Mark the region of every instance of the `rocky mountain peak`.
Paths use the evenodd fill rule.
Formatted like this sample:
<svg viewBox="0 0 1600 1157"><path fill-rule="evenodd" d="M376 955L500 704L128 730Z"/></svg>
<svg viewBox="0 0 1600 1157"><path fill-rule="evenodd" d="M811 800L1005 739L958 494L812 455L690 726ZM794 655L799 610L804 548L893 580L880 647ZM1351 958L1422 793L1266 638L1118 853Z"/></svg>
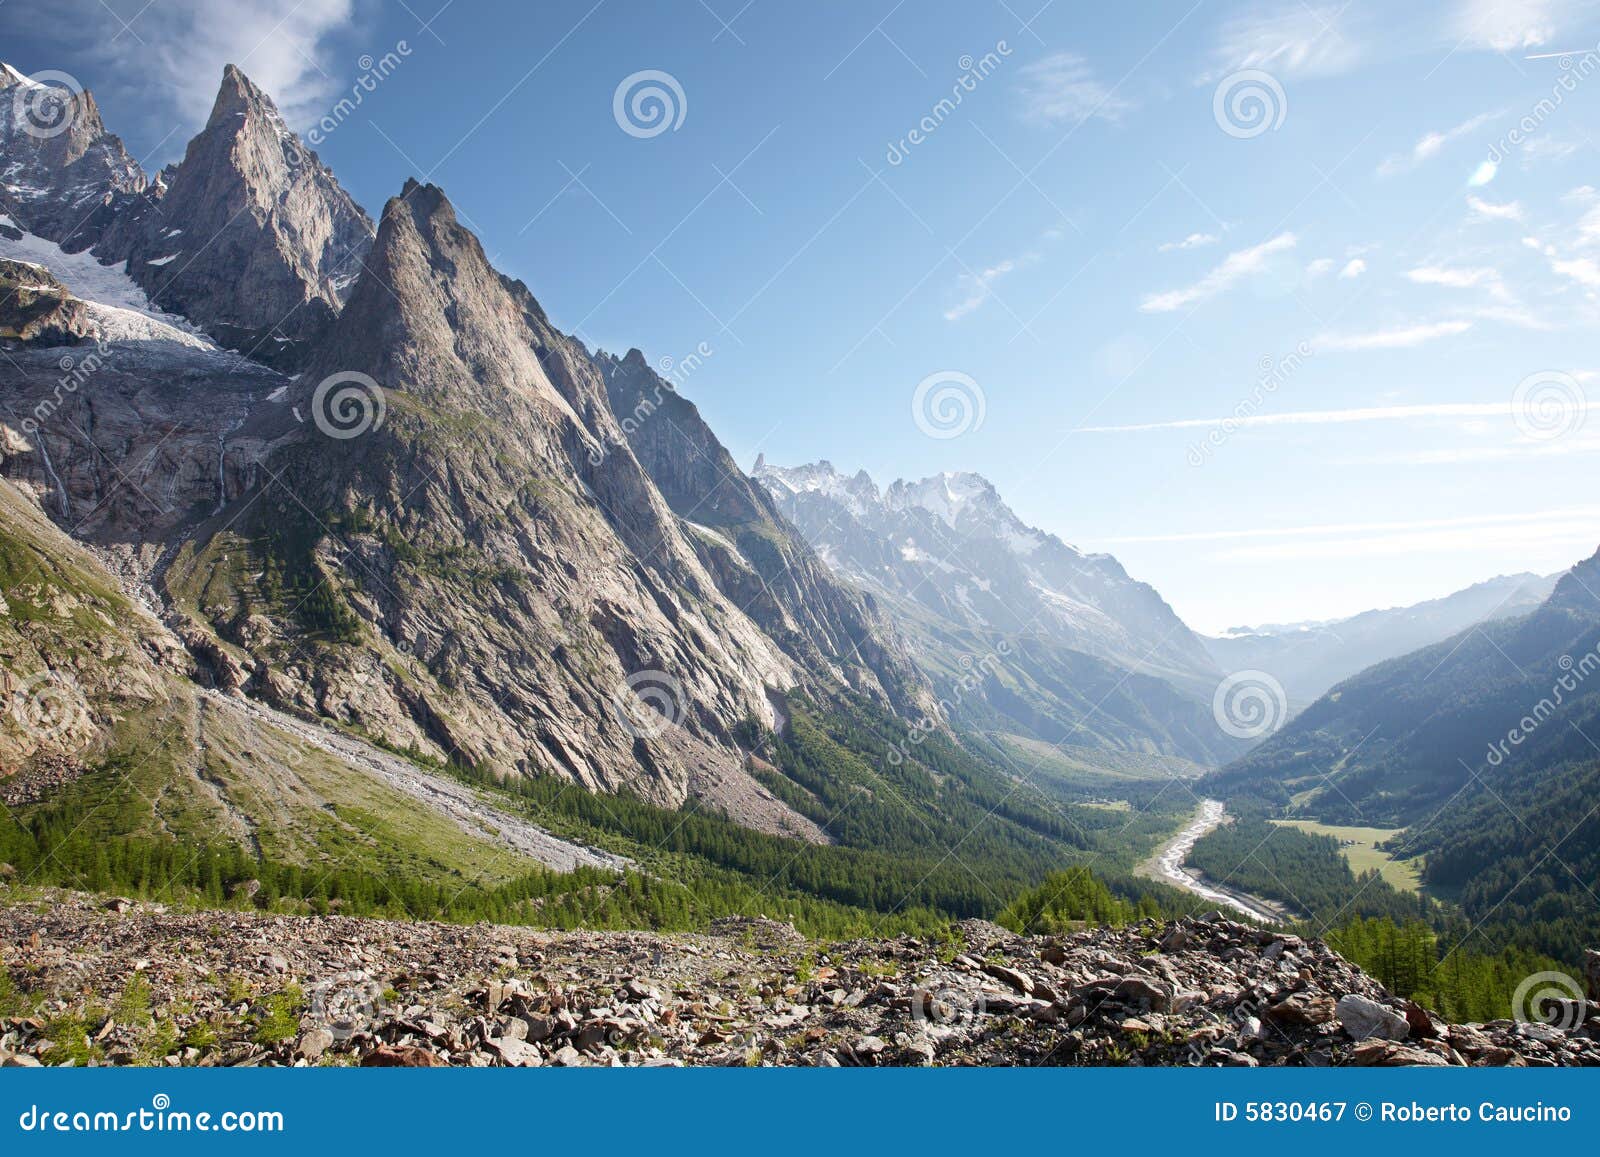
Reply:
<svg viewBox="0 0 1600 1157"><path fill-rule="evenodd" d="M106 260L127 260L129 272L159 306L185 315L219 340L269 364L295 368L341 308L373 238L372 222L320 161L285 124L274 103L235 66L228 65L207 125L188 145L183 162L165 179L166 193L109 235L96 250Z"/></svg>
<svg viewBox="0 0 1600 1157"><path fill-rule="evenodd" d="M147 178L118 137L107 132L92 93L38 83L10 64L0 64L0 175L0 210L13 217L23 229L61 245L72 253L94 244L114 216L118 199L144 191Z"/></svg>

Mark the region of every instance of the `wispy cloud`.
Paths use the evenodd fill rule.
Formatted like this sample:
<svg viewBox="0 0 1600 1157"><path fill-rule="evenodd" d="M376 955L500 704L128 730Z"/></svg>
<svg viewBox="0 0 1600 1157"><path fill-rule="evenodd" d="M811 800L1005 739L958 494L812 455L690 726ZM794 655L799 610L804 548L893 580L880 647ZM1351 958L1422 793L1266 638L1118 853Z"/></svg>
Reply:
<svg viewBox="0 0 1600 1157"><path fill-rule="evenodd" d="M1281 78L1293 76L1331 76L1351 70L1363 60L1364 50L1347 28L1349 5L1314 7L1303 4L1281 12L1251 14L1230 20L1222 29L1214 53L1214 66L1202 81L1212 80L1240 69L1263 69Z"/></svg>
<svg viewBox="0 0 1600 1157"><path fill-rule="evenodd" d="M958 289L966 295L942 315L946 321L955 322L975 312L994 296L994 284L1023 266L1038 260L1038 254L1030 252L1018 258L1006 259L984 269L970 273L963 273L957 280Z"/></svg>
<svg viewBox="0 0 1600 1157"><path fill-rule="evenodd" d="M1356 333L1325 334L1313 340L1312 345L1319 352L1350 352L1410 348L1448 337L1460 335L1472 329L1472 323L1464 320L1445 321Z"/></svg>
<svg viewBox="0 0 1600 1157"><path fill-rule="evenodd" d="M1471 118L1447 130L1427 132L1417 141L1409 153L1393 155L1381 162L1377 169L1379 175L1388 176L1413 169L1436 156L1451 142L1470 135L1495 117L1498 113L1484 113Z"/></svg>
<svg viewBox="0 0 1600 1157"><path fill-rule="evenodd" d="M1470 194L1467 198L1467 204L1476 218L1487 220L1505 220L1517 222L1523 221L1525 215L1522 205L1515 201L1502 204L1490 202Z"/></svg>
<svg viewBox="0 0 1600 1157"><path fill-rule="evenodd" d="M1079 428L1079 433L1120 433L1207 428L1223 423L1236 428L1287 426L1313 426L1373 422L1411 422L1425 420L1451 420L1514 416L1515 410L1511 401L1484 403L1441 403L1296 412L1188 419L1151 423Z"/></svg>
<svg viewBox="0 0 1600 1157"><path fill-rule="evenodd" d="M1341 279L1351 280L1359 277L1367 271L1367 264L1363 258L1353 258L1342 268L1339 275Z"/></svg>
<svg viewBox="0 0 1600 1157"><path fill-rule="evenodd" d="M1413 284L1465 290L1482 289L1500 302L1511 303L1514 299L1505 285L1500 272L1492 267L1467 267L1421 266L1408 271L1405 275Z"/></svg>
<svg viewBox="0 0 1600 1157"><path fill-rule="evenodd" d="M1115 123L1134 106L1097 80L1086 58L1074 53L1062 52L1041 59L1021 68L1019 89L1024 117L1034 121L1049 124L1068 122L1079 123L1092 117Z"/></svg>
<svg viewBox="0 0 1600 1157"><path fill-rule="evenodd" d="M27 32L45 37L95 63L111 92L101 92L101 104L117 103L145 110L164 131L178 117L183 131L172 134L176 149L208 118L226 63L234 63L273 97L291 126L302 127L323 113L331 96L351 83L350 65L337 63L329 40L349 28L355 17L355 0L169 0L127 9L128 27L102 0L53 0L48 20L27 19ZM0 35L12 18L26 19L17 5L0 7Z"/></svg>
<svg viewBox="0 0 1600 1157"><path fill-rule="evenodd" d="M1279 539L1329 538L1335 536L1368 535L1376 533L1413 534L1419 531L1448 531L1549 523L1578 524L1595 529L1600 515L1600 506L1582 506L1496 515L1476 515L1442 519L1403 520L1316 524L1278 527L1236 528L1157 535L1116 537L1100 540L1109 545Z"/></svg>
<svg viewBox="0 0 1600 1157"><path fill-rule="evenodd" d="M1570 21L1576 6L1565 0L1464 0L1457 9L1453 30L1457 39L1467 46L1501 52L1510 52L1543 46L1550 43Z"/></svg>
<svg viewBox="0 0 1600 1157"><path fill-rule="evenodd" d="M1498 162L1491 160L1483 160L1474 170L1467 180L1467 184L1471 187L1479 188L1487 185L1495 179L1499 166Z"/></svg>
<svg viewBox="0 0 1600 1157"><path fill-rule="evenodd" d="M1586 288L1595 289L1600 287L1600 263L1591 257L1565 259L1553 258L1550 263L1552 271L1573 281Z"/></svg>
<svg viewBox="0 0 1600 1157"><path fill-rule="evenodd" d="M1197 282L1184 288L1148 295L1141 302L1140 309L1145 312L1169 312L1206 300L1223 292L1241 279L1257 274L1268 268L1271 258L1276 254L1293 249L1298 242L1293 232L1284 232L1256 246L1231 253Z"/></svg>
<svg viewBox="0 0 1600 1157"><path fill-rule="evenodd" d="M1163 253L1180 250L1188 250L1205 247L1216 244L1220 239L1216 234L1195 232L1188 235L1180 241L1163 243L1158 247L1158 251Z"/></svg>

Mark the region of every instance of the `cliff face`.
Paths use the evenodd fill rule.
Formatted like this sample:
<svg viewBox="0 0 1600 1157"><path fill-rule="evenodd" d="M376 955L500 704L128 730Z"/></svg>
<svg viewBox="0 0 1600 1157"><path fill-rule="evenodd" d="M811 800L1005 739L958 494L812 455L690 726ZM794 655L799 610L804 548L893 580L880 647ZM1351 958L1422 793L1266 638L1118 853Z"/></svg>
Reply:
<svg viewBox="0 0 1600 1157"><path fill-rule="evenodd" d="M780 512L767 490L741 470L691 402L651 369L639 350L619 359L601 353L596 359L604 374L610 403L632 450L674 512L686 523L695 549L724 592L807 670L823 673L903 714L914 716L930 710L932 695L926 680L916 669L874 599L839 581Z"/></svg>

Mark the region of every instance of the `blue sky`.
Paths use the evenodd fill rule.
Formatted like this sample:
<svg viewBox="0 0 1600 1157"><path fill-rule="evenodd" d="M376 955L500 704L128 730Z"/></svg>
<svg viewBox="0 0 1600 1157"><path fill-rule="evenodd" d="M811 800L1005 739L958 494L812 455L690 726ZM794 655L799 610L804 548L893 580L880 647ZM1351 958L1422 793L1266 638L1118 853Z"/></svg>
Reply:
<svg viewBox="0 0 1600 1157"><path fill-rule="evenodd" d="M1600 8L1578 0L1470 0L1410 5L1157 3L1121 6L1114 21L1066 0L566 2L243 0L66 0L63 18L43 22L0 4L0 54L26 71L62 69L96 91L109 124L151 168L180 157L230 59L275 95L296 127L309 128L356 89L372 58L399 62L324 134L318 151L374 216L412 174L441 184L502 270L527 281L558 324L595 346L644 349L653 362L711 350L680 382L743 464L819 459L889 479L964 468L987 474L1023 517L1087 549L1112 551L1199 628L1333 616L1435 596L1501 572L1560 570L1600 544L1600 503L1593 498L1600 372ZM646 69L671 77L672 127L616 117L618 85ZM936 374L944 413L913 413L919 383Z"/></svg>

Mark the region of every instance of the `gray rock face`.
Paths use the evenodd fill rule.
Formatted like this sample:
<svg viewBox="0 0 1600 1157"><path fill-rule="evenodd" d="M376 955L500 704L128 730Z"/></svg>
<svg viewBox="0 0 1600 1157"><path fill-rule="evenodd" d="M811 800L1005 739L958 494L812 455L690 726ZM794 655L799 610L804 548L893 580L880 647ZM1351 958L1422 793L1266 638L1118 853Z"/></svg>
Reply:
<svg viewBox="0 0 1600 1157"><path fill-rule="evenodd" d="M896 633L871 597L847 586L833 574L781 514L766 489L742 472L693 404L653 370L636 348L621 360L603 353L595 358L604 373L610 404L634 453L674 512L688 525L690 542L725 594L809 671L836 673L844 684L912 717L930 710L932 690L907 656Z"/></svg>
<svg viewBox="0 0 1600 1157"><path fill-rule="evenodd" d="M310 150L287 128L272 101L230 64L206 127L189 144L183 162L164 179L165 192L129 209L95 249L104 260L126 261L128 272L160 308L187 316L222 343L270 365L296 367L342 305L374 236L372 222Z"/></svg>
<svg viewBox="0 0 1600 1157"><path fill-rule="evenodd" d="M71 253L93 245L116 215L123 201L146 190L146 176L116 136L107 132L92 94L39 85L10 66L0 62L0 209L23 229L61 244Z"/></svg>
<svg viewBox="0 0 1600 1157"><path fill-rule="evenodd" d="M0 259L0 338L22 340L43 346L76 344L92 330L85 304L73 298L68 290L47 269L14 260Z"/></svg>

